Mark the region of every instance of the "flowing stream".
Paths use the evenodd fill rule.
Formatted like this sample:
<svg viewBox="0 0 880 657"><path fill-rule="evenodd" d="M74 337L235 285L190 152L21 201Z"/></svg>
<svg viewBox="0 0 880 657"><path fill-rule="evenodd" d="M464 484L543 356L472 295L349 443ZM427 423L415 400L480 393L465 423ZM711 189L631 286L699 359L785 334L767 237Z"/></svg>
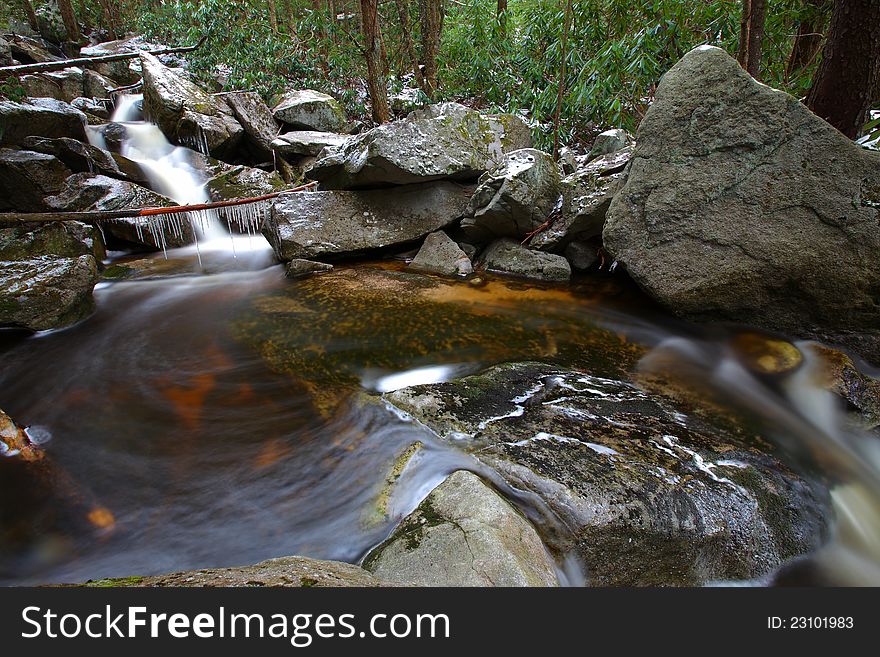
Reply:
<svg viewBox="0 0 880 657"><path fill-rule="evenodd" d="M0 332L0 387L5 411L27 426L31 438L44 444L51 459L50 478L41 479L0 458L0 493L4 500L0 529L0 585L63 582L252 563L275 556L296 555L356 562L449 473L461 467L480 471L537 523L555 521L537 500L508 486L465 453L437 442L427 430L375 404L359 403L360 394L452 379L506 361L576 353L596 372L613 371L616 357L596 335L609 331L645 348L641 370L678 374L754 417L793 461L804 458L823 463L833 480L838 537L811 559L840 583L880 582L880 461L877 435L845 428L839 403L816 384L810 359L792 374L769 381L753 374L727 346L729 334L703 332L670 319L613 276L578 282L564 289L493 280L445 284L436 295L441 316L432 316L398 298L394 313L364 308L347 297L348 275L367 270L398 271L401 263L388 262L337 268L320 290L327 315L306 308L303 322L283 330L301 337L293 363L277 359L275 337L253 339L254 330L282 311L302 308L315 280L287 280L261 235L230 235L216 217L199 224L200 244L146 257L115 253L107 265L157 266L164 274L100 284L96 290L97 311L90 319L68 329L28 336L12 331ZM114 119L125 122L129 136L122 152L145 168L156 190L183 204L205 202L204 181L184 149L172 146L138 114L136 97L121 100ZM396 459L416 440L425 446L392 483L388 478ZM584 583L577 566L560 558L559 575L564 584ZM477 327L445 319L467 306ZM359 327L356 332L326 330L330 327Z"/></svg>

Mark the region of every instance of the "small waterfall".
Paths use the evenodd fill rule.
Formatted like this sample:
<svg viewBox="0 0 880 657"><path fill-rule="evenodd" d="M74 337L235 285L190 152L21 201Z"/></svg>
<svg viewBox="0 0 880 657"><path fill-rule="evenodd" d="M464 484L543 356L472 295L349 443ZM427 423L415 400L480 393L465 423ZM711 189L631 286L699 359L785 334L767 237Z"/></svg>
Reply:
<svg viewBox="0 0 880 657"><path fill-rule="evenodd" d="M142 93L116 96L116 108L110 120L125 126L126 136L120 148L121 154L139 165L148 179L153 190L171 199L180 205L197 205L211 202L206 186L208 176L193 164L196 160L192 150L170 144L157 125L144 120ZM145 227L164 245L165 233L181 235L183 221L190 221L196 238L195 245L175 250L183 256L195 250L201 264L202 253L206 251L230 253L234 259L244 250L257 251L263 260L270 246L258 233L267 208L245 205L226 208L221 213L229 231L222 226L221 216L217 210L202 210L185 213L153 216ZM88 132L90 142L103 149L107 149L106 141L99 130L91 128ZM246 235L233 235L232 226Z"/></svg>

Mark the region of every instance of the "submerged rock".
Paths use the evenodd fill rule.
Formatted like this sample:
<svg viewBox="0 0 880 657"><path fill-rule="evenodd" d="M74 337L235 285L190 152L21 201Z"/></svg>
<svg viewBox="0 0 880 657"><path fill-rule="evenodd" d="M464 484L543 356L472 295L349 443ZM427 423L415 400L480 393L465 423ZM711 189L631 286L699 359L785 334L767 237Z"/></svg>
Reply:
<svg viewBox="0 0 880 657"><path fill-rule="evenodd" d="M238 145L245 130L234 116L232 109L223 101L206 93L191 82L181 77L148 53L141 53L141 61L143 69L145 114L159 125L162 131L170 141L192 147L196 150L219 157L231 153Z"/></svg>
<svg viewBox="0 0 880 657"><path fill-rule="evenodd" d="M442 231L438 231L427 236L414 259L410 262L409 267L414 270L430 272L450 276L467 276L473 272L473 267L470 258L457 244Z"/></svg>
<svg viewBox="0 0 880 657"><path fill-rule="evenodd" d="M416 240L453 222L460 217L467 203L469 192L467 188L451 183L442 182L401 187L390 194L385 190L304 192L282 195L273 204L270 218L264 232L280 259L284 260L356 253L393 246Z"/></svg>
<svg viewBox="0 0 880 657"><path fill-rule="evenodd" d="M550 155L535 149L523 149L507 153L500 165L482 176L471 200L461 226L463 232L470 241L486 242L498 237L507 237L521 239L548 220L560 196L562 190L559 169Z"/></svg>
<svg viewBox="0 0 880 657"><path fill-rule="evenodd" d="M571 266L563 256L532 250L509 238L502 238L489 245L480 257L478 265L489 271L523 278L546 281L569 281L571 274Z"/></svg>
<svg viewBox="0 0 880 657"><path fill-rule="evenodd" d="M538 363L512 363L454 382L411 387L384 394L383 399L497 471L513 487L537 494L572 532L569 539L546 537L578 550L592 583L604 585L697 585L714 580L750 579L768 573L790 557L810 552L822 543L827 533L829 498L823 486L791 471L765 449L760 438L700 415L686 414L664 398L649 395L626 382Z"/></svg>
<svg viewBox="0 0 880 657"><path fill-rule="evenodd" d="M333 266L330 264L304 259L294 259L286 263L285 268L285 276L289 278L297 278L307 276L311 274L325 272L333 270Z"/></svg>
<svg viewBox="0 0 880 657"><path fill-rule="evenodd" d="M21 103L0 100L0 144L21 144L23 139L29 136L56 137L68 137L87 142L85 128L87 122L85 114L67 103L49 98L35 98Z"/></svg>
<svg viewBox="0 0 880 657"><path fill-rule="evenodd" d="M430 493L412 513L403 520L388 539L364 558L364 567L382 579L421 586L558 586L553 563L535 530L515 509L474 474L460 470L451 475Z"/></svg>
<svg viewBox="0 0 880 657"><path fill-rule="evenodd" d="M299 90L285 94L276 104L272 111L276 120L295 129L339 133L346 131L347 120L341 105L331 96L312 90Z"/></svg>
<svg viewBox="0 0 880 657"><path fill-rule="evenodd" d="M503 154L531 146L528 130L523 121L515 115L484 115L456 103L443 103L415 111L405 119L385 124L349 139L339 150L320 159L307 173L308 177L321 182L324 189L362 188L394 184L399 185L442 179L473 180L503 161Z"/></svg>
<svg viewBox="0 0 880 657"><path fill-rule="evenodd" d="M868 354L880 359L880 329L878 321L879 268L875 258L880 249L880 153L860 148L794 98L754 81L725 51L705 45L690 52L663 77L654 102L640 126L637 144L626 182L611 204L603 234L604 245L644 290L675 313L694 320L731 320L802 335L841 335L862 330L874 337Z"/></svg>
<svg viewBox="0 0 880 657"><path fill-rule="evenodd" d="M400 586L383 580L352 564L333 561L326 561L294 556L266 560L255 565L187 571L161 575L102 579L84 583L86 587L287 587L361 587Z"/></svg>

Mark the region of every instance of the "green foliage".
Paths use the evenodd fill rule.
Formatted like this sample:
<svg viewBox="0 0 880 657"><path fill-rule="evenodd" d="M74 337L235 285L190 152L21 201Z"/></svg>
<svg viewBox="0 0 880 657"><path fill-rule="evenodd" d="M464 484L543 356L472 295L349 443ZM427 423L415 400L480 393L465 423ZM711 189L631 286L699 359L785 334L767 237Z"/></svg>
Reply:
<svg viewBox="0 0 880 657"><path fill-rule="evenodd" d="M0 98L5 98L12 101L19 102L23 100L26 96L26 91L20 82L19 78L13 76L0 81Z"/></svg>

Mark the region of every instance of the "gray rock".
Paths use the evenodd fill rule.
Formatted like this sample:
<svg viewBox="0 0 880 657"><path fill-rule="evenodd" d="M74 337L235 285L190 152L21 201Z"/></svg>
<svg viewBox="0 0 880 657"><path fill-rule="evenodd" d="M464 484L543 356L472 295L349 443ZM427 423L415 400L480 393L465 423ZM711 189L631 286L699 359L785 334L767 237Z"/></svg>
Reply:
<svg viewBox="0 0 880 657"><path fill-rule="evenodd" d="M616 152L628 146L632 141L626 131L618 128L605 131L599 134L594 141L592 148L588 156L588 160L592 160L602 156Z"/></svg>
<svg viewBox="0 0 880 657"><path fill-rule="evenodd" d="M271 158L273 149L272 143L278 133L279 127L270 110L257 92L239 92L225 95L225 101L231 109L235 117L244 128L246 141L254 148L259 155Z"/></svg>
<svg viewBox="0 0 880 657"><path fill-rule="evenodd" d="M729 320L749 323L797 334L867 331L874 337L872 354L880 358L880 335L878 329L880 226L880 153L861 149L790 96L752 80L723 50L702 46L690 52L663 77L655 101L639 128L638 141L625 185L612 202L603 233L604 245L643 289L675 313L696 320Z"/></svg>
<svg viewBox="0 0 880 657"><path fill-rule="evenodd" d="M550 155L536 149L522 149L506 154L501 164L482 176L461 225L463 233L473 241L486 242L498 237L508 237L522 239L548 219L561 194L560 170Z"/></svg>
<svg viewBox="0 0 880 657"><path fill-rule="evenodd" d="M272 149L280 155L319 155L324 148L331 148L335 149L343 145L349 136L335 133L302 130L290 132L280 135L271 142Z"/></svg>
<svg viewBox="0 0 880 657"><path fill-rule="evenodd" d="M84 76L83 69L76 67L72 67L61 71L42 73L38 75L25 75L20 77L20 82L28 97L41 98L52 98L69 103L74 99L84 95Z"/></svg>
<svg viewBox="0 0 880 657"><path fill-rule="evenodd" d="M270 219L264 233L281 260L350 254L398 245L419 239L454 222L462 215L469 196L470 189L452 183L442 182L401 187L391 193L387 190L307 192L282 195L273 204Z"/></svg>
<svg viewBox="0 0 880 657"><path fill-rule="evenodd" d="M103 254L103 247L100 237L100 232L94 227L79 222L69 221L68 222L32 223L6 228L0 228L0 260L24 260L47 256L58 258L76 258L83 255L92 255L99 259Z"/></svg>
<svg viewBox="0 0 880 657"><path fill-rule="evenodd" d="M532 250L509 238L502 238L490 244L479 258L478 266L492 272L524 278L547 281L569 281L571 274L571 268L568 262L563 256Z"/></svg>
<svg viewBox="0 0 880 657"><path fill-rule="evenodd" d="M82 56L97 56L149 51L167 48L167 45L147 41L141 36L135 36L114 41L105 42L85 47L80 50ZM102 62L89 66L105 77L118 81L120 85L133 84L141 79L142 75L141 61L137 58L113 62ZM185 63L182 55L161 55L158 60L167 66L179 66Z"/></svg>
<svg viewBox="0 0 880 657"><path fill-rule="evenodd" d="M71 172L60 160L52 155L26 150L17 150L6 148L0 148L0 209L34 212L50 209L45 197L58 193L62 189L64 182Z"/></svg>
<svg viewBox="0 0 880 657"><path fill-rule="evenodd" d="M9 42L2 37L0 37L0 66L7 66L12 65L13 60L10 46Z"/></svg>
<svg viewBox="0 0 880 657"><path fill-rule="evenodd" d="M405 114L414 111L431 103L431 99L420 89L406 88L388 98L391 110L398 114Z"/></svg>
<svg viewBox="0 0 880 657"><path fill-rule="evenodd" d="M281 190L284 186L284 182L277 173L242 165L227 165L216 161L214 168L215 174L210 177L205 185L211 199L216 201L243 198L251 198L270 194Z"/></svg>
<svg viewBox="0 0 880 657"><path fill-rule="evenodd" d="M43 39L36 37L24 36L24 32L19 32L10 39L9 43L12 56L15 59L22 62L33 62L37 63L60 60L62 57L55 53L59 50Z"/></svg>
<svg viewBox="0 0 880 657"><path fill-rule="evenodd" d="M100 173L108 176L127 179L128 175L121 171L116 161L110 153L94 146L69 138L26 137L23 141L23 146L32 151L52 155L59 159L70 171L77 173Z"/></svg>
<svg viewBox="0 0 880 657"><path fill-rule="evenodd" d="M421 586L558 586L553 564L534 528L508 503L472 473L460 470L451 475L428 495L415 511L405 518L388 539L365 558L364 567L382 579Z"/></svg>
<svg viewBox="0 0 880 657"><path fill-rule="evenodd" d="M34 98L27 102L18 103L9 101L0 101L0 144L20 144L23 139L28 136L59 137L69 137L86 142L85 126L86 122L85 114L64 102L48 98Z"/></svg>
<svg viewBox="0 0 880 657"><path fill-rule="evenodd" d="M408 266L413 270L431 272L449 276L467 276L473 272L473 267L470 258L460 247L441 230L428 235L415 257Z"/></svg>
<svg viewBox="0 0 880 657"><path fill-rule="evenodd" d="M219 156L231 153L238 145L244 133L244 129L234 116L229 106L217 97L211 96L161 63L157 58L147 53L141 53L144 85L144 106L146 115L158 124L162 131L170 141L186 145L204 153Z"/></svg>
<svg viewBox="0 0 880 657"><path fill-rule="evenodd" d="M70 104L75 108L83 112L100 118L107 119L110 117L110 113L107 108L103 103L97 101L93 98L78 97L72 100Z"/></svg>
<svg viewBox="0 0 880 657"><path fill-rule="evenodd" d="M312 179L320 181L325 189L344 189L415 183L440 179L473 180L502 162L504 154L530 145L528 131L523 121L515 115L485 115L453 102L429 106L411 113L406 119L385 124L349 139L338 151L321 158L306 173Z"/></svg>
<svg viewBox="0 0 880 657"><path fill-rule="evenodd" d="M601 244L597 239L596 242L591 243L587 242L572 242L567 245L564 251L564 256L573 268L582 271L592 268L599 261L598 250Z"/></svg>
<svg viewBox="0 0 880 657"><path fill-rule="evenodd" d="M51 256L42 256L24 260L0 261L0 325L21 327L33 330L44 330L63 327L81 320L88 316L94 308L92 291L97 279L97 263L92 255L83 255L75 258L59 258Z"/></svg>
<svg viewBox="0 0 880 657"><path fill-rule="evenodd" d="M52 209L62 211L77 211L92 210L101 211L135 209L147 207L169 207L179 205L170 199L133 183L104 176L81 173L72 175L66 180L62 189L57 195L46 199ZM123 218L113 221L107 221L100 224L104 233L125 241L158 250L162 248L162 236L151 226L159 226L147 218ZM193 242L194 234L190 223L184 220L180 224L179 231L168 229L163 232L166 247L184 246Z"/></svg>
<svg viewBox="0 0 880 657"><path fill-rule="evenodd" d="M102 99L109 99L111 96L110 92L121 86L113 80L95 71L86 68L83 72L83 91L85 96L89 98Z"/></svg>
<svg viewBox="0 0 880 657"><path fill-rule="evenodd" d="M371 587L400 585L383 581L358 566L334 561L325 561L295 556L267 560L250 566L196 570L155 576L114 578L86 582L83 586L108 587Z"/></svg>
<svg viewBox="0 0 880 657"><path fill-rule="evenodd" d="M458 242L457 244L460 249L466 254L469 259L473 262L477 255L479 251L478 247L472 244L465 242Z"/></svg>
<svg viewBox="0 0 880 657"><path fill-rule="evenodd" d="M572 241L583 241L601 235L607 212L614 196L622 184L623 170L631 155L632 150L625 150L609 155L603 156L587 164L581 164L575 171L562 180L562 203L559 216L549 227L536 235L529 243L531 247L542 250L560 252Z"/></svg>
<svg viewBox="0 0 880 657"><path fill-rule="evenodd" d="M272 110L275 119L280 122L296 129L340 133L346 130L347 121L341 105L331 96L312 90L299 90L284 94Z"/></svg>
<svg viewBox="0 0 880 657"><path fill-rule="evenodd" d="M544 535L544 540L559 550L574 549L582 558L592 585L699 585L708 581L749 579L769 573L788 558L809 552L825 541L830 510L828 493L820 484L794 472L763 448L767 441L702 412L690 412L665 397L647 393L629 383L538 363L516 363L493 367L484 373L452 382L412 387L384 394L384 399L499 473L513 488L537 494L561 520L562 536Z"/></svg>
<svg viewBox="0 0 880 657"><path fill-rule="evenodd" d="M285 268L285 276L289 278L298 278L310 275L310 274L331 271L334 267L330 264L304 259L294 259L286 263Z"/></svg>

